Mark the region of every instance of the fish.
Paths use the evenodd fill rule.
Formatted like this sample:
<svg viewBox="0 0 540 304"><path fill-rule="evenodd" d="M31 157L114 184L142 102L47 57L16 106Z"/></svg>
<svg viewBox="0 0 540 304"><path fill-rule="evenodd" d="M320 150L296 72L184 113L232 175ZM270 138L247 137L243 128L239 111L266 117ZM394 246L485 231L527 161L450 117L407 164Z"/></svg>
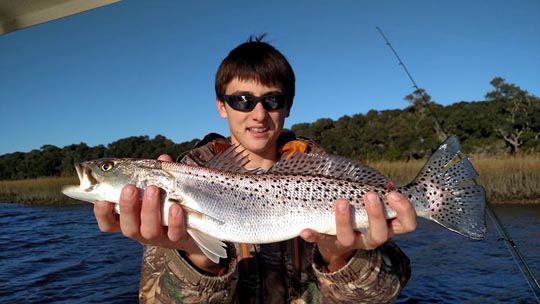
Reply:
<svg viewBox="0 0 540 304"><path fill-rule="evenodd" d="M61 191L69 197L87 202L108 201L116 203L115 208L119 214L118 203L122 187L128 184L135 185L141 191L152 184L162 189L162 213L163 225L167 225L167 216L170 205L179 204L186 212L186 223L187 231L208 258L215 262L227 257L225 242L259 244L276 242L296 238L303 229L309 228L320 233L335 235L336 229L334 205L338 198L350 200L351 220L356 231L365 231L369 227L363 197L369 191L375 191L383 202L384 215L388 219L396 218L396 213L384 198L388 192L395 190L407 197L414 207L417 216L433 221L452 231L472 239L482 239L486 231L485 215L486 201L484 188L473 181L478 174L468 157L458 157L462 151L457 136L451 136L436 149L413 180L404 186L394 187L382 173L357 161L334 155L325 154L293 153L286 155L267 170L249 169L249 158L235 146L213 157L204 167L149 159L105 158L74 164L81 184L64 186Z"/></svg>

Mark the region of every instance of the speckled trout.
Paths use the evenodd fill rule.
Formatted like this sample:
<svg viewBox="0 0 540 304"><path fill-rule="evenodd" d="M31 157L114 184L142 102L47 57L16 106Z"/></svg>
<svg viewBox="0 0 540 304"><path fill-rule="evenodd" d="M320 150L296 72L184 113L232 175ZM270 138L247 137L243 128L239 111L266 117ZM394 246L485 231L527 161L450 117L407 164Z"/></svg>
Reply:
<svg viewBox="0 0 540 304"><path fill-rule="evenodd" d="M357 231L366 230L368 223L363 197L369 191L376 191L384 202L385 218L391 219L397 216L385 201L385 194L392 190L387 179L379 171L355 161L336 156L295 153L283 158L267 171L246 169L249 164L249 159L233 146L210 160L204 168L178 163L144 159L101 159L75 164L81 185L63 187L62 193L75 199L91 202L98 200L118 203L122 186L132 184L142 190L153 184L163 189L163 224L167 226L167 217L170 204L180 204L187 213L187 230L204 253L214 261L226 257L225 242L250 243L270 243L297 237L303 229L309 228L321 233L336 234L334 203L339 198L349 199L353 226ZM477 175L469 159L456 157L460 152L460 144L456 137L450 137L432 155L412 182L394 189L406 196L414 206L418 216L435 221L450 230L474 239L484 238L485 230L485 193L482 187L471 182Z"/></svg>

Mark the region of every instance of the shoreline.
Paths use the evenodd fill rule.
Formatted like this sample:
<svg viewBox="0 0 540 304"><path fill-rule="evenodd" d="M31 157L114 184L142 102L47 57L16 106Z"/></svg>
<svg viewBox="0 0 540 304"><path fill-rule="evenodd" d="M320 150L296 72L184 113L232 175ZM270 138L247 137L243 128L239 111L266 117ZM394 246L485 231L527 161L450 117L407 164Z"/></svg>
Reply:
<svg viewBox="0 0 540 304"><path fill-rule="evenodd" d="M493 205L535 205L540 204L540 161L540 155L527 155L519 157L486 157L470 158L479 174L477 181L485 190L488 202ZM33 205L71 205L86 202L80 202L61 194L61 188L65 185L79 185L79 180L77 176L68 176L66 177L44 177L32 179L14 180L0 180L0 202L12 202ZM413 180L424 164L425 160L391 162L385 161L367 162L367 164L381 172L396 185L405 185Z"/></svg>

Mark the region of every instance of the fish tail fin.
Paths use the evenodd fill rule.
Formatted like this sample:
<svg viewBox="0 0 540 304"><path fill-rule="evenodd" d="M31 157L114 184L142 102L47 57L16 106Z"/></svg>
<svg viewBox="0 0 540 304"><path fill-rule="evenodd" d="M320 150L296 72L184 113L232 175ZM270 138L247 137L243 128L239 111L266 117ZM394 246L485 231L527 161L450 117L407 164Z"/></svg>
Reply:
<svg viewBox="0 0 540 304"><path fill-rule="evenodd" d="M467 157L454 161L461 149L458 138L453 135L447 139L429 159L411 184L404 186L404 194L408 194L419 216L432 220L452 231L473 239L482 239L486 233L485 212L486 199L484 188L473 181L478 174Z"/></svg>

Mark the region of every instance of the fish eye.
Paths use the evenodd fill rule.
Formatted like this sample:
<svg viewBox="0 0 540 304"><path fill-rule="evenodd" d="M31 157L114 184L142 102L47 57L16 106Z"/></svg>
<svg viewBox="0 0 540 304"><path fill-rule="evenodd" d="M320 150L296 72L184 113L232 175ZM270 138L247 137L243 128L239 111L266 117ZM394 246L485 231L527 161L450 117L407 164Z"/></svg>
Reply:
<svg viewBox="0 0 540 304"><path fill-rule="evenodd" d="M100 165L100 169L105 172L110 170L114 167L114 163L110 161L108 162L106 162Z"/></svg>

